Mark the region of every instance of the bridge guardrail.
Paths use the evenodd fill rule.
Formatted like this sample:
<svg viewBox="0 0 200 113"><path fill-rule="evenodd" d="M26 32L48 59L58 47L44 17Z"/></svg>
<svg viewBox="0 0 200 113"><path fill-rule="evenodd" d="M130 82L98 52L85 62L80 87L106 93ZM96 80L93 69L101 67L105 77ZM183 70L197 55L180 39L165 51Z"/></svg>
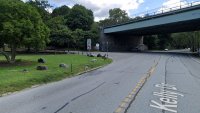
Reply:
<svg viewBox="0 0 200 113"><path fill-rule="evenodd" d="M173 4L168 4L172 6L173 7L170 7L164 6L150 10L136 14L133 15L133 17L139 17L137 16L142 17L143 17L147 15L149 16L153 16L158 14L162 14L164 13L173 11L182 9L195 6L198 5L200 5L200 0L196 1L194 1L189 3L185 1L177 2Z"/></svg>
<svg viewBox="0 0 200 113"><path fill-rule="evenodd" d="M162 15L163 14L168 13L179 10L187 8L192 7L199 5L200 5L200 0L196 0L198 1L194 1L189 3L185 1L178 2L170 5L173 6L171 7L164 6L150 10L143 12L135 14L134 14L132 19L125 22L115 24L107 26L104 26L104 28L107 28L120 25L123 24L129 23L130 22L134 22L139 20L143 20L143 19L158 15ZM169 5L171 4L167 4Z"/></svg>

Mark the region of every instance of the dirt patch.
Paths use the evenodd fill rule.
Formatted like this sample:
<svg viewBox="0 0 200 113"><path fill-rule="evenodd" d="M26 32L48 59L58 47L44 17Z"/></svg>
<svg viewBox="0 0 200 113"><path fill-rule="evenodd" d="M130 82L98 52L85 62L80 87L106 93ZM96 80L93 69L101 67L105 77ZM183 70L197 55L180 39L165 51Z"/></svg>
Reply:
<svg viewBox="0 0 200 113"><path fill-rule="evenodd" d="M0 60L0 67L8 67L21 66L30 66L36 64L37 64L37 62L24 60L18 59L17 59L15 63L11 63L13 64L6 62L8 61L2 60Z"/></svg>

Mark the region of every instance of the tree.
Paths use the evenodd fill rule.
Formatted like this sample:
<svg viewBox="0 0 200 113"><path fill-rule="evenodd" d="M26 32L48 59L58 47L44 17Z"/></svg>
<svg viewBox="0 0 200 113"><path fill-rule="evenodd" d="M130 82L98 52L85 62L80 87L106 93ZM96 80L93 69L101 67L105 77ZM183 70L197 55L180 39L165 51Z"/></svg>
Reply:
<svg viewBox="0 0 200 113"><path fill-rule="evenodd" d="M45 9L51 7L51 6L48 2L47 0L28 0L28 3L34 6L36 6L42 9Z"/></svg>
<svg viewBox="0 0 200 113"><path fill-rule="evenodd" d="M178 49L182 49L187 47L191 47L189 46L189 42L188 38L189 38L186 32L182 32L184 33L176 33L172 34L172 44L173 48Z"/></svg>
<svg viewBox="0 0 200 113"><path fill-rule="evenodd" d="M158 42L159 48L160 49L162 50L171 46L170 44L171 40L171 34L161 34L157 35L157 36L159 40Z"/></svg>
<svg viewBox="0 0 200 113"><path fill-rule="evenodd" d="M125 22L129 20L128 14L127 14L125 10L121 10L120 8L113 8L115 9L110 9L109 12L109 18L113 21L115 22L113 23L117 23L115 24Z"/></svg>
<svg viewBox="0 0 200 113"><path fill-rule="evenodd" d="M102 27L110 26L115 24L115 22L108 18L107 18L103 20L101 20L99 21L99 25Z"/></svg>
<svg viewBox="0 0 200 113"><path fill-rule="evenodd" d="M92 43L94 47L96 44L97 43L99 43L100 33L100 28L98 23L96 22L95 21L92 25L90 32L93 43Z"/></svg>
<svg viewBox="0 0 200 113"><path fill-rule="evenodd" d="M87 37L85 37L85 35L86 31L84 31L81 29L75 29L77 30L73 31L72 37L73 35L73 42L74 48L78 48L77 47L82 49L86 48L85 47Z"/></svg>
<svg viewBox="0 0 200 113"><path fill-rule="evenodd" d="M66 43L68 48L69 41L70 43L72 39L71 32L72 32L65 24L65 20L63 16L57 16L52 18L47 22L47 24L49 27L51 31L50 36L50 43L48 43L52 46L57 47L66 47Z"/></svg>
<svg viewBox="0 0 200 113"><path fill-rule="evenodd" d="M105 27L105 26L109 26L122 23L129 21L130 19L128 16L128 15L125 10L121 10L120 8L113 8L115 9L110 9L109 12L109 18L105 18L107 19L102 20L98 23L100 23L100 26Z"/></svg>
<svg viewBox="0 0 200 113"><path fill-rule="evenodd" d="M85 30L90 30L92 23L93 25L94 19L93 13L92 11L87 9L83 6L81 5L77 5L77 4L73 6L71 10L67 19L67 23L66 23L68 27L72 30L80 29Z"/></svg>
<svg viewBox="0 0 200 113"><path fill-rule="evenodd" d="M72 42L75 48L82 49L86 49L86 43L87 39L91 39L93 43L92 42L93 46L94 46L97 41L98 36L96 32L92 30L88 31L84 31L81 29L76 29L76 30L72 32L73 41Z"/></svg>
<svg viewBox="0 0 200 113"><path fill-rule="evenodd" d="M71 31L65 24L65 20L63 16L56 16L58 17L51 18L47 23L47 24L51 30L50 39L51 43L50 41L50 45L57 47L59 46L60 48L60 46L64 47L66 43L68 43L69 40L71 40Z"/></svg>
<svg viewBox="0 0 200 113"><path fill-rule="evenodd" d="M3 43L4 44L8 44L11 49L11 54L5 53L7 52L1 51L1 52L6 58L8 62L13 63L15 62L16 53L16 49L21 46L25 46L28 45L38 49L44 47L48 41L49 34L49 30L48 28L43 22L40 15L35 8L31 7L31 6L20 1L12 0L1 0L0 3L0 21L1 19L0 26L0 39Z"/></svg>
<svg viewBox="0 0 200 113"><path fill-rule="evenodd" d="M159 41L157 36L153 35L149 36L144 36L144 44L148 46L148 49L153 50L154 49L158 49L158 41Z"/></svg>
<svg viewBox="0 0 200 113"><path fill-rule="evenodd" d="M50 37L51 39L51 43L52 45L57 46L63 47L67 45L67 47L69 43L73 42L72 35L72 34L71 30L70 30L66 28L58 30L52 32Z"/></svg>
<svg viewBox="0 0 200 113"><path fill-rule="evenodd" d="M65 28L67 27L65 24L65 20L63 16L56 16L58 17L54 17L49 20L46 22L48 26L51 30L52 31L53 31Z"/></svg>
<svg viewBox="0 0 200 113"><path fill-rule="evenodd" d="M64 16L66 19L67 17L68 16L70 12L70 8L67 6L65 5L54 9L51 15L53 16L51 17Z"/></svg>
<svg viewBox="0 0 200 113"><path fill-rule="evenodd" d="M188 32L176 33L172 34L172 46L177 49L184 48L189 48L187 47L191 48L191 49L193 52L199 48L200 44L200 31L194 31L192 32Z"/></svg>
<svg viewBox="0 0 200 113"><path fill-rule="evenodd" d="M50 13L46 10L52 7L48 2L47 0L30 0L26 3L29 4L37 9L37 10L41 16L43 20L43 22L45 22L49 20L50 18Z"/></svg>

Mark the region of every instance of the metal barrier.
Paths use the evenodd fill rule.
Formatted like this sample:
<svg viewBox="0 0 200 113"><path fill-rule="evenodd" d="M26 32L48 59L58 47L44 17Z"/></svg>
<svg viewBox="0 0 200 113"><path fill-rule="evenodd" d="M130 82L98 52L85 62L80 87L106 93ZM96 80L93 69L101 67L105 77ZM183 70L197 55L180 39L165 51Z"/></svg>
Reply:
<svg viewBox="0 0 200 113"><path fill-rule="evenodd" d="M130 22L134 22L140 20L141 20L154 16L163 14L172 12L173 11L179 10L187 8L192 7L199 5L200 5L200 0L196 0L198 1L194 1L189 3L185 1L177 2L178 3L169 4L167 4L172 6L173 7L168 7L164 6L150 10L136 14L134 14L132 18L129 20L125 22L115 24L106 26L103 27L105 28L115 26L121 25L122 24L126 24Z"/></svg>
<svg viewBox="0 0 200 113"><path fill-rule="evenodd" d="M198 5L200 5L200 0L196 1L194 1L189 3L185 1L177 2L178 3L168 4L169 5L173 6L171 7L164 6L150 10L136 14L133 15L133 17L139 17L152 16L165 13L168 12L169 12L182 9L195 6Z"/></svg>

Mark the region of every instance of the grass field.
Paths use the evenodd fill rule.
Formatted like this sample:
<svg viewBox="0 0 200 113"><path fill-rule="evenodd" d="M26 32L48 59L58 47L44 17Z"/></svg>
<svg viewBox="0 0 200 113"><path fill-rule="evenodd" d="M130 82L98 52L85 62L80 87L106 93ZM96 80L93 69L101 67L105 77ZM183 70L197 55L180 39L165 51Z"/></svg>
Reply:
<svg viewBox="0 0 200 113"><path fill-rule="evenodd" d="M12 65L7 64L4 62L2 62L6 59L2 56L0 56L0 95L5 94L3 93L18 91L28 87L30 87L37 84L42 84L63 79L64 78L73 76L78 73L84 71L86 66L90 69L96 67L108 64L112 62L112 60L111 59L103 60L102 58L90 57L79 55L20 55L15 59L19 59L21 60L17 63ZM39 65L44 65L48 66L48 70L44 71L39 71L35 68ZM46 62L45 64L41 64L37 63L38 58L44 58ZM60 63L64 63L69 65L69 68L60 68L59 65ZM98 60L95 62L91 62L92 58L93 60L94 58ZM24 68L28 70L28 72L23 72ZM71 63L72 65L72 73L71 70Z"/></svg>

